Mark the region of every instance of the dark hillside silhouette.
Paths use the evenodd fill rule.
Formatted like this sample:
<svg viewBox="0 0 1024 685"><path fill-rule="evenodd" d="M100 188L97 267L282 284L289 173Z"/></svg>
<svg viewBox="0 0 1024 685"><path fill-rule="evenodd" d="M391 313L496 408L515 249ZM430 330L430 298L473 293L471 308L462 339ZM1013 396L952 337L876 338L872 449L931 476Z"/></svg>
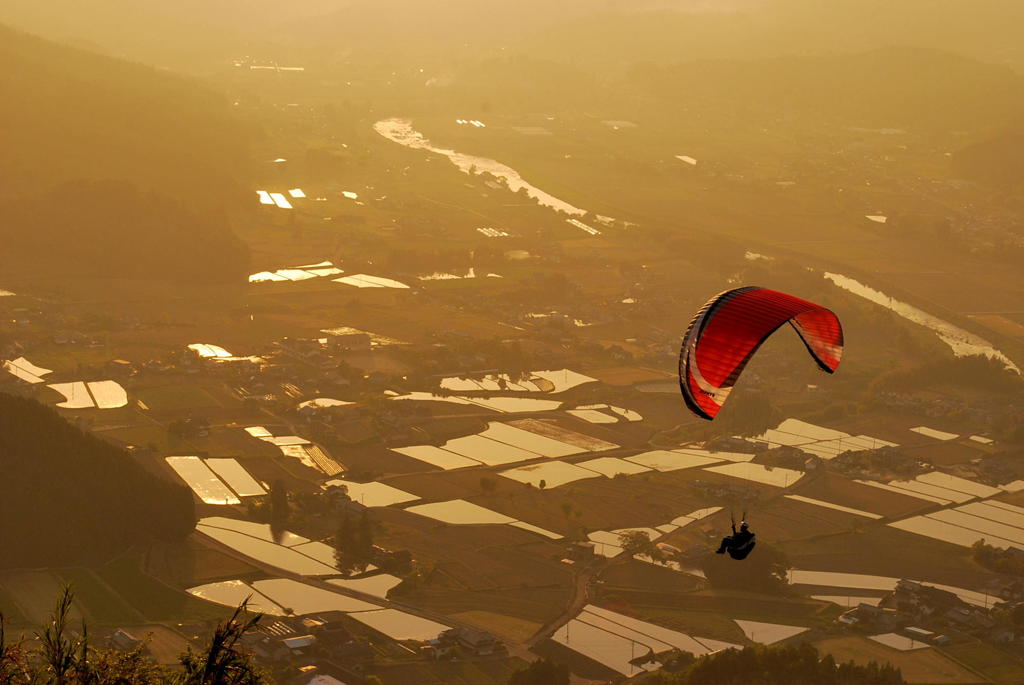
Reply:
<svg viewBox="0 0 1024 685"><path fill-rule="evenodd" d="M0 517L0 567L33 567L45 565L65 565L101 561L132 546L154 540L179 540L194 528L195 518L192 494L186 487L165 481L149 473L122 450L76 428L48 408L32 400L0 393Z"/></svg>
<svg viewBox="0 0 1024 685"><path fill-rule="evenodd" d="M120 278L152 278L193 282L230 281L243 282L248 262L248 248L231 232L218 228L217 218L195 213L173 198L153 192L145 192L127 181L77 181L67 183L40 194L0 204L0 233L9 259L38 261L44 269L58 270L63 274L79 274Z"/></svg>

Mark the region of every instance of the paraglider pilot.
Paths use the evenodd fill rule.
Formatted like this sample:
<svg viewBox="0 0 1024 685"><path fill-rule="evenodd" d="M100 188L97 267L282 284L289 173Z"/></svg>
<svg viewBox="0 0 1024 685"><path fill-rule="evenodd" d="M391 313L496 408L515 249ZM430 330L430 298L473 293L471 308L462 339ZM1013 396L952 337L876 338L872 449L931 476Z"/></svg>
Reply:
<svg viewBox="0 0 1024 685"><path fill-rule="evenodd" d="M733 559L741 560L746 558L755 545L755 534L750 532L748 522L742 521L738 532L736 528L735 521L732 525L732 535L724 537L719 548L715 553L720 554L728 552Z"/></svg>

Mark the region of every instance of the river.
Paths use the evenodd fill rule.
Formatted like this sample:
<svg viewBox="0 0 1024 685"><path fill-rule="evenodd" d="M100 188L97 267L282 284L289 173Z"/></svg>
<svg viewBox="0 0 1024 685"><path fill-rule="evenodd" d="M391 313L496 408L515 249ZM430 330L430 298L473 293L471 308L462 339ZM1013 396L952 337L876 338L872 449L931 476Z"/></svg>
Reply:
<svg viewBox="0 0 1024 685"><path fill-rule="evenodd" d="M492 159L460 153L454 150L434 146L425 136L413 128L411 120L400 118L389 118L374 123L374 130L387 139L409 148L424 150L447 157L462 172L479 174L488 173L505 181L510 190L514 192L524 189L528 195L542 205L563 213L578 216L586 214L587 210L579 208L544 191L529 183L514 169L502 163Z"/></svg>
<svg viewBox="0 0 1024 685"><path fill-rule="evenodd" d="M391 141L412 149L425 150L446 157L464 173L489 173L504 180L514 193L524 188L528 195L542 205L570 215L582 215L587 212L530 184L514 169L496 160L460 153L454 150L434 146L425 136L413 128L411 119L390 118L376 122L373 127L377 133ZM825 272L824 277L843 289L889 309L901 317L930 329L959 356L982 355L1002 361L1007 367L1020 374L1020 369L1012 360L985 339L904 302L899 301L852 278L840 274ZM644 391L662 392L668 384L653 384ZM748 253L748 259L765 257L754 253Z"/></svg>
<svg viewBox="0 0 1024 685"><path fill-rule="evenodd" d="M1006 366L1019 374L1020 370L1014 362L985 339L904 302L899 301L852 278L840 274L825 272L824 277L843 289L889 309L900 316L935 332L943 342L951 348L956 356L982 355L1002 361Z"/></svg>

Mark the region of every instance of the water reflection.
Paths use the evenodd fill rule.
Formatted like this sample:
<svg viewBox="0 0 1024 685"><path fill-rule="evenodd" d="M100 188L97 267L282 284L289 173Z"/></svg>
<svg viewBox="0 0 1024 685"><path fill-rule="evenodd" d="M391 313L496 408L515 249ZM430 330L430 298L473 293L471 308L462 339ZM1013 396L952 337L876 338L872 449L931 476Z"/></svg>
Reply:
<svg viewBox="0 0 1024 685"><path fill-rule="evenodd" d="M376 132L391 141L410 148L425 150L445 156L463 172L479 174L488 173L503 180L513 193L525 188L528 195L542 205L572 215L584 215L587 211L574 206L532 185L523 179L515 169L493 159L464 154L453 150L434 146L430 141L412 127L411 119L392 118L379 121L373 126Z"/></svg>
<svg viewBox="0 0 1024 685"><path fill-rule="evenodd" d="M955 355L959 357L974 355L981 355L1002 361L1006 366L1019 374L1021 370L1005 354L993 347L989 341L919 309L909 304L896 300L880 291L871 288L851 278L838 274L825 272L824 276L840 287L877 304L884 306L905 319L926 327L937 333L940 339L950 347Z"/></svg>

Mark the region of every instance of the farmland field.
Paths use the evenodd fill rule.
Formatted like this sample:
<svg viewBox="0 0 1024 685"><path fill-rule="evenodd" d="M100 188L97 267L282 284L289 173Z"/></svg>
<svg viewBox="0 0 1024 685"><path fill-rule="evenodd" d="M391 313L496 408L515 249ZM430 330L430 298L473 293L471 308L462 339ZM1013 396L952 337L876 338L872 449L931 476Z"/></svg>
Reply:
<svg viewBox="0 0 1024 685"><path fill-rule="evenodd" d="M218 409L224 405L204 387L197 385L165 385L138 389L134 391L134 395L148 407L151 412L176 412L194 410Z"/></svg>
<svg viewBox="0 0 1024 685"><path fill-rule="evenodd" d="M703 615L711 620L738 618L793 625L813 626L831 617L834 612L827 604L811 600L801 601L786 597L773 597L745 593L708 590L684 594L667 595L643 589L610 588L601 592L601 605L619 612L621 607L630 607L631 611L622 612L640 615L647 611L663 612L666 616L679 611L683 615ZM703 634L687 625L687 631ZM712 625L725 626L721 622Z"/></svg>
<svg viewBox="0 0 1024 685"><path fill-rule="evenodd" d="M850 637L831 638L814 643L820 653L829 654L838 662L852 661L860 665L865 665L871 661L890 664L901 669L903 676L909 684L935 684L976 683L982 680L978 675L961 666L932 647L910 651L901 651L890 648L860 636Z"/></svg>
<svg viewBox="0 0 1024 685"><path fill-rule="evenodd" d="M517 658L476 661L396 664L392 665L376 665L369 669L370 673L378 676L385 685L505 685L513 673L524 668L528 664Z"/></svg>
<svg viewBox="0 0 1024 685"><path fill-rule="evenodd" d="M47 571L11 571L0 574L0 583L17 606L25 620L33 626L43 625L50 617L63 588L63 581L54 573ZM80 621L84 614L78 601L72 605L71 616L76 621Z"/></svg>
<svg viewBox="0 0 1024 685"><path fill-rule="evenodd" d="M1024 662L997 648L981 643L967 643L944 647L942 651L964 664L980 672L999 685L1016 685L1024 681Z"/></svg>
<svg viewBox="0 0 1024 685"><path fill-rule="evenodd" d="M119 626L137 638L147 642L147 650L158 664L171 665L179 663L179 657L188 647L188 641L181 634L166 626L157 624L148 624L136 625L126 624Z"/></svg>
<svg viewBox="0 0 1024 685"><path fill-rule="evenodd" d="M511 616L501 614L490 611L476 610L448 614L454 618L476 626L484 630L518 643L527 641L542 625L541 623Z"/></svg>
<svg viewBox="0 0 1024 685"><path fill-rule="evenodd" d="M691 486L694 480L711 480L707 474L695 469L664 473L653 472L618 478L589 478L544 491L473 469L469 471L423 474L397 477L388 480L389 484L427 499L463 498L485 507L555 532L566 534L582 526L592 530L611 530L628 527L661 525L692 511L711 505L713 499ZM493 492L484 492L480 484L481 476L489 476L499 483ZM581 460L593 458L586 454Z"/></svg>
<svg viewBox="0 0 1024 685"><path fill-rule="evenodd" d="M97 571L99 577L112 587L116 587L123 598L134 606L146 619L156 621L189 618L211 618L224 616L224 611L199 600L193 598L182 591L176 590L145 574L141 569L139 556L129 553L112 561Z"/></svg>
<svg viewBox="0 0 1024 685"><path fill-rule="evenodd" d="M865 485L831 474L823 474L818 477L809 479L794 489L795 493L809 497L881 515L885 517L903 517L928 506L928 502L912 497L906 496Z"/></svg>
<svg viewBox="0 0 1024 685"><path fill-rule="evenodd" d="M5 619L13 625L19 625L28 623L28 621L21 611L10 591L5 586L4 575L0 575L0 613L2 613Z"/></svg>
<svg viewBox="0 0 1024 685"><path fill-rule="evenodd" d="M59 575L72 589L77 604L86 614L90 622L102 624L119 624L137 620L141 617L138 612L98 579L91 570L83 568L72 568L59 571Z"/></svg>
<svg viewBox="0 0 1024 685"><path fill-rule="evenodd" d="M786 540L810 538L845 532L864 525L868 520L863 517L785 498L778 498L769 503L760 505L754 515L755 529L759 539L768 540Z"/></svg>
<svg viewBox="0 0 1024 685"><path fill-rule="evenodd" d="M909 578L948 584L969 589L982 586L989 576L970 559L970 550L908 533L880 524L870 524L861 532L844 533L811 540L782 541L778 545L787 556L794 568L810 570L837 571Z"/></svg>

